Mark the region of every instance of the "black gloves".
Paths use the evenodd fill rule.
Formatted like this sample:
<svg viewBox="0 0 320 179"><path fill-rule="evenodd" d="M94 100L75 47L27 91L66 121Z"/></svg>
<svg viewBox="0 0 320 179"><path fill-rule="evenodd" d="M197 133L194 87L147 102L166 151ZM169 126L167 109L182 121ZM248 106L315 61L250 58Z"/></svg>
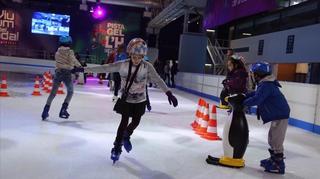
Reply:
<svg viewBox="0 0 320 179"><path fill-rule="evenodd" d="M174 107L178 106L178 102L177 98L173 95L171 91L167 91L169 92L166 92L167 97L168 95L168 99L170 106L172 103Z"/></svg>
<svg viewBox="0 0 320 179"><path fill-rule="evenodd" d="M71 73L84 72L84 68L82 67L74 67L71 71Z"/></svg>

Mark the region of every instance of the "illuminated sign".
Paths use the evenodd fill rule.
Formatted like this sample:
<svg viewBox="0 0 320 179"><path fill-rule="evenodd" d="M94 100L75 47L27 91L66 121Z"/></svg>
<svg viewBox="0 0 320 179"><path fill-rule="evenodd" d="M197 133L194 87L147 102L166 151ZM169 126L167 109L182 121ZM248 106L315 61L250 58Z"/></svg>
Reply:
<svg viewBox="0 0 320 179"><path fill-rule="evenodd" d="M1 10L0 15L0 45L16 45L19 40L19 24L17 23L18 21L18 16L14 11L10 10Z"/></svg>
<svg viewBox="0 0 320 179"><path fill-rule="evenodd" d="M106 21L99 24L95 27L94 34L94 38L102 45L107 49L116 49L118 46L123 44L124 42L124 36L125 38L124 32L125 28L124 24L112 22L108 22Z"/></svg>

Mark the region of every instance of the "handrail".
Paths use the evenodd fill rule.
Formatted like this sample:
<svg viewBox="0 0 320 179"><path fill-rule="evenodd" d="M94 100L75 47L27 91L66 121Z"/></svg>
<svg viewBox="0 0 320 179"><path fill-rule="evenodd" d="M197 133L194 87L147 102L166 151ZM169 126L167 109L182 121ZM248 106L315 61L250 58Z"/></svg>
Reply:
<svg viewBox="0 0 320 179"><path fill-rule="evenodd" d="M208 41L207 49L211 58L211 61L212 59L214 65L223 65L224 63L224 58L222 50L221 52L221 47L217 40L213 41L216 42L213 44L215 44L214 46L210 40L209 38Z"/></svg>

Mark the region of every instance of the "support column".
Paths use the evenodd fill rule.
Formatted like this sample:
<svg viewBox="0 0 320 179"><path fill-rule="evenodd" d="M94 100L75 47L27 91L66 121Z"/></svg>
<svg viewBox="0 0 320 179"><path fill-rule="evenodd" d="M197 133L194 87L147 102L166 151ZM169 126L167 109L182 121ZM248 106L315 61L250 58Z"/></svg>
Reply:
<svg viewBox="0 0 320 179"><path fill-rule="evenodd" d="M188 9L186 9L185 12L184 17L183 32L183 33L187 33L188 32L188 28L189 14L190 14Z"/></svg>

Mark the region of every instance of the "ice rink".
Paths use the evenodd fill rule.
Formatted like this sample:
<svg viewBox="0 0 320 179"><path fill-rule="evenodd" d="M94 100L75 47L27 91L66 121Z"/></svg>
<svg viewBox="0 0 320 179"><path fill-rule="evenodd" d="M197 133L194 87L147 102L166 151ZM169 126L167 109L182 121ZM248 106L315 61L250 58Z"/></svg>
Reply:
<svg viewBox="0 0 320 179"><path fill-rule="evenodd" d="M123 151L119 161L113 166L110 157L110 153L120 119L120 116L112 111L114 105L111 101L112 95L106 85L98 85L96 80L90 80L86 86L75 86L74 96L69 108L71 116L68 120L58 118L58 114L65 95L57 95L51 107L50 116L47 122L41 121L41 113L48 94L38 97L31 96L33 89L33 78L26 77L17 79L8 79L10 98L0 98L0 179L134 179L138 178L145 179L181 179L236 178L317 178L320 174L319 168L320 164L320 136L315 134L290 126L285 140L286 172L285 176L274 174L265 173L259 165L261 159L268 157L267 135L269 124L264 125L253 116L247 116L249 124L250 135L248 148L245 155L246 165L244 169L235 169L216 166L206 164L205 160L208 154L219 157L223 154L222 141L208 141L201 138L192 131L190 124L194 119L198 97L178 90L173 90L179 101L179 108L174 108L168 104L167 97L157 89L150 88L150 97L153 110L144 115L140 125L132 136L133 150L129 154ZM224 122L227 118L225 112L218 110L218 132L221 137Z"/></svg>

